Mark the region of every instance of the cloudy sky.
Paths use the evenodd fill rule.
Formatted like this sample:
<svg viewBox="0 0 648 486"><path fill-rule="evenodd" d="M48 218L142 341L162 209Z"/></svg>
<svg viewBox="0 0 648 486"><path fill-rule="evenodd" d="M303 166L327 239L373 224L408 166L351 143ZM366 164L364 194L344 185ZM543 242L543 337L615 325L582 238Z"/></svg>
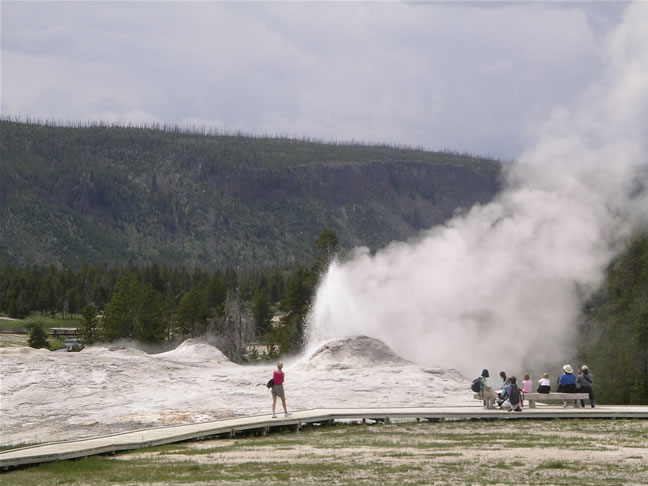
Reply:
<svg viewBox="0 0 648 486"><path fill-rule="evenodd" d="M320 139L376 141L421 146L434 150L446 148L509 159L518 157L548 114L579 95L606 69L602 48L605 36L616 27L628 2L113 2L15 2L1 1L1 115L68 121L149 122L202 126L262 134L315 137Z"/></svg>

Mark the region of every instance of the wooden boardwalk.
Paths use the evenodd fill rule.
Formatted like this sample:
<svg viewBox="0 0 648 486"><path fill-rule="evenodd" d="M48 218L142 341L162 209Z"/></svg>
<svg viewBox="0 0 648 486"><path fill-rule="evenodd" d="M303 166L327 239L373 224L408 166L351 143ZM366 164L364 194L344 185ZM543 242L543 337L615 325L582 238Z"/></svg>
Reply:
<svg viewBox="0 0 648 486"><path fill-rule="evenodd" d="M581 419L592 418L627 418L648 419L648 406L602 406L595 408L567 408L548 406L525 410L521 413L487 410L477 406L458 407L392 408L318 409L297 411L287 418L281 415L274 419L269 415L236 418L192 424L142 429L128 432L92 438L44 444L0 452L0 468L5 469L32 464L85 457L98 454L112 454L116 452L149 447L181 441L211 437L233 437L240 432L256 432L264 435L278 427L293 427L298 432L304 425L354 421L402 421L425 420L439 421L452 420L477 420L512 419L517 420L567 418Z"/></svg>

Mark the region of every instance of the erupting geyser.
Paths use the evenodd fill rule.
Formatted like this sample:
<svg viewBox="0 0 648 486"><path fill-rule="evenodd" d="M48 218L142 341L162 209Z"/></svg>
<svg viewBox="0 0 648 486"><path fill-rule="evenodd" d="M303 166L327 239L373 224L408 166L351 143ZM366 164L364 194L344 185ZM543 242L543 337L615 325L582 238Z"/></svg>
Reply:
<svg viewBox="0 0 648 486"><path fill-rule="evenodd" d="M309 325L310 342L363 333L382 340L402 356L420 363L456 368L470 376L485 366L501 366L522 371L567 360L575 354L577 326L582 304L602 282L603 273L610 260L637 227L647 222L648 193L637 181L647 162L648 92L648 8L630 4L619 27L609 35L604 45L605 74L569 106L555 109L543 126L535 127L536 139L520 158L504 170L505 188L489 205L477 206L408 243L395 243L373 255L367 248L359 248L342 262L334 262L316 294Z"/></svg>

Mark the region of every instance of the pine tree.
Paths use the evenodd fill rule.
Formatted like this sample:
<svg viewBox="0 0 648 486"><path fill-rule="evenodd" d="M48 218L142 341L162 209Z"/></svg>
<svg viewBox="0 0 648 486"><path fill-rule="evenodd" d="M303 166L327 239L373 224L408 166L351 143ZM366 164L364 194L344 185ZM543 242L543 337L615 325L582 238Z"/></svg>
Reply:
<svg viewBox="0 0 648 486"><path fill-rule="evenodd" d="M163 341L165 337L166 325L167 307L162 295L153 288L151 284L145 283L139 288L139 298L136 319L136 331L134 336L138 341L146 343L159 343Z"/></svg>
<svg viewBox="0 0 648 486"><path fill-rule="evenodd" d="M136 319L137 307L139 299L139 281L135 275L122 277L117 284L114 294L106 306L102 323L102 334L103 338L110 342L120 338L135 338Z"/></svg>
<svg viewBox="0 0 648 486"><path fill-rule="evenodd" d="M194 287L187 293L183 295L178 305L176 313L176 320L179 324L179 329L182 335L183 339L187 336L194 337L202 335L206 330L206 323L209 312L208 311L205 297L198 287Z"/></svg>
<svg viewBox="0 0 648 486"><path fill-rule="evenodd" d="M28 345L33 348L37 349L44 348L49 349L49 344L47 340L47 333L40 322L29 326L30 332L28 339Z"/></svg>
<svg viewBox="0 0 648 486"><path fill-rule="evenodd" d="M85 306L82 310L82 317L80 322L79 337L82 342L87 345L90 345L97 341L98 334L98 308L92 303Z"/></svg>
<svg viewBox="0 0 648 486"><path fill-rule="evenodd" d="M265 289L262 289L256 292L253 303L252 312L256 330L258 334L266 334L270 329L270 325L272 316L272 312Z"/></svg>

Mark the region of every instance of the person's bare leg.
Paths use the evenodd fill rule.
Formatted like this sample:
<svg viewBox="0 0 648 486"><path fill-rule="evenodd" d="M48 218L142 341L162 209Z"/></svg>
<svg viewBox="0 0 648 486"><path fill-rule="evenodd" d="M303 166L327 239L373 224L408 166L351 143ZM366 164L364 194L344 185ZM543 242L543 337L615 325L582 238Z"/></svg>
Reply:
<svg viewBox="0 0 648 486"><path fill-rule="evenodd" d="M273 395L272 410L273 415L275 415L275 413L277 397L276 395Z"/></svg>
<svg viewBox="0 0 648 486"><path fill-rule="evenodd" d="M286 400L285 397L282 396L281 399L283 407L285 414L287 414L288 413L286 404Z"/></svg>

